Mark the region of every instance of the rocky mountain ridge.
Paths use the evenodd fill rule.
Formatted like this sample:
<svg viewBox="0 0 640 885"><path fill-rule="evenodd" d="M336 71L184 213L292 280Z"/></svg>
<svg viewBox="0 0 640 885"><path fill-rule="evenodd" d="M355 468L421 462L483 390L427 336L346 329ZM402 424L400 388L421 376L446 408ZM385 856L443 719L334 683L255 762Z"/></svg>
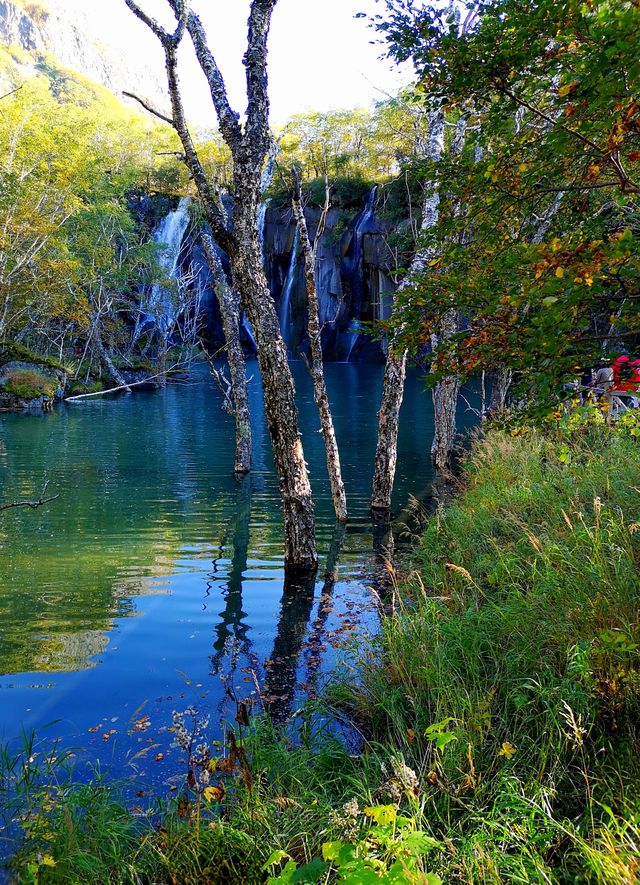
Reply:
<svg viewBox="0 0 640 885"><path fill-rule="evenodd" d="M79 0L0 0L0 43L21 50L14 59L18 76L24 78L32 75L45 55L53 56L60 67L70 69L107 88L120 98L123 90L135 88L141 95L160 107L167 107L166 88L163 81L161 57L155 64L154 52L158 49L147 32L123 6L113 4L113 14L123 22L122 42L101 31L100 20L87 14L86 5ZM135 52L131 48L139 44L144 51ZM6 82L6 73L4 86L14 86L14 82Z"/></svg>

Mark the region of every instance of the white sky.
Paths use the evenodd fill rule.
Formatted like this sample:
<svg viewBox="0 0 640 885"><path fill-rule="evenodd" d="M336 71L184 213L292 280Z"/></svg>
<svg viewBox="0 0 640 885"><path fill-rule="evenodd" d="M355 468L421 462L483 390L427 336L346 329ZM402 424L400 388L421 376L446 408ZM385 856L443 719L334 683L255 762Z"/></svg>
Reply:
<svg viewBox="0 0 640 885"><path fill-rule="evenodd" d="M322 110L368 105L371 101L385 97L384 93L394 93L410 79L409 73L400 73L388 60L380 60L382 46L370 44L376 38L364 19L354 19L357 13L382 12L382 4L372 0L279 0L274 11L269 46L269 70L272 122L283 122L293 114L310 109ZM225 78L232 103L240 113L245 110L244 71L241 60L245 50L249 0L192 0L192 7L200 16L207 30L210 44ZM161 54L144 26L135 21L122 0L84 0L81 11L105 42L154 60L160 76L163 72ZM185 51L182 60L182 78L190 96L188 104L191 116L201 124L210 123L206 87L195 63ZM173 20L166 0L138 0L145 10L168 23ZM133 92L140 84L132 84Z"/></svg>

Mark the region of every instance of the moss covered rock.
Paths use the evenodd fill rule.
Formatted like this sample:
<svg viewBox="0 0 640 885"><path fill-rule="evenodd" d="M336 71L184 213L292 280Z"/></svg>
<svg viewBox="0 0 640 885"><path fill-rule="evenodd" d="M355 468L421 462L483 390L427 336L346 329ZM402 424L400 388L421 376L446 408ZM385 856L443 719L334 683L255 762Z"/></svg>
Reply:
<svg viewBox="0 0 640 885"><path fill-rule="evenodd" d="M0 408L19 411L30 410L48 410L55 402L64 398L68 378L62 369L37 363L14 360L6 363L0 369Z"/></svg>

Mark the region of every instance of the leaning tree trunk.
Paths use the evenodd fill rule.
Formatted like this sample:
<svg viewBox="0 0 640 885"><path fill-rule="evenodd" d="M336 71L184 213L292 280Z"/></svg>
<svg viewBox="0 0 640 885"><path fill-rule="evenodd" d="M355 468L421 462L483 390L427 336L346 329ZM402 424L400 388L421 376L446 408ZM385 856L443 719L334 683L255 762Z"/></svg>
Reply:
<svg viewBox="0 0 640 885"><path fill-rule="evenodd" d="M323 233L329 206L329 193L327 185L327 197L315 240L315 245L311 244L302 203L301 181L298 170L292 170L294 181L292 207L298 230L304 258L311 360L309 367L314 393L314 399L319 411L321 429L326 451L326 459L333 504L337 520L344 523L348 520L346 496L341 470L340 458L324 375L320 319L315 270L317 245Z"/></svg>
<svg viewBox="0 0 640 885"><path fill-rule="evenodd" d="M391 509L392 495L397 463L397 447L399 427L399 417L404 394L408 353L404 349L398 352L390 341L385 368L381 406L378 415L379 424L371 503L373 513L388 513ZM428 114L428 136L425 148L425 158L434 163L441 158L444 147L444 113L440 108ZM439 216L439 197L438 182L432 181L425 185L421 230L423 234L437 223ZM412 278L426 269L429 262L433 257L432 247L422 247L417 250L410 267L408 276L401 285L399 291L409 285Z"/></svg>
<svg viewBox="0 0 640 885"><path fill-rule="evenodd" d="M221 313L231 380L231 390L236 436L234 473L239 476L250 472L252 455L252 440L245 360L240 341L240 307L238 295L227 281L222 264L212 239L208 234L204 234L202 240L208 263L215 280L215 289Z"/></svg>
<svg viewBox="0 0 640 885"><path fill-rule="evenodd" d="M243 60L246 71L248 105L244 125L229 102L225 83L199 18L189 10L186 0L167 0L176 17L176 29L172 34L143 11L135 0L125 0L128 7L156 36L163 47L171 107L171 117L154 110L143 99L136 99L151 112L173 126L182 142L184 159L196 187L215 242L229 255L233 284L239 294L242 306L253 328L263 383L265 407L280 486L285 528L285 565L288 571L308 571L317 568L315 518L308 473L299 432L294 386L274 306L263 269L257 222L257 211L263 167L272 141L268 127L269 103L267 87L267 37L276 0L251 0L248 27L248 48ZM187 124L178 72L178 49L186 33L190 36L200 66L207 80L221 133L232 157L234 184L234 205L232 225L229 230L219 194L205 172Z"/></svg>
<svg viewBox="0 0 640 885"><path fill-rule="evenodd" d="M94 339L99 358L109 377L122 389L131 392L131 389L122 375L115 365L102 340L100 332L100 323L98 319L94 317Z"/></svg>

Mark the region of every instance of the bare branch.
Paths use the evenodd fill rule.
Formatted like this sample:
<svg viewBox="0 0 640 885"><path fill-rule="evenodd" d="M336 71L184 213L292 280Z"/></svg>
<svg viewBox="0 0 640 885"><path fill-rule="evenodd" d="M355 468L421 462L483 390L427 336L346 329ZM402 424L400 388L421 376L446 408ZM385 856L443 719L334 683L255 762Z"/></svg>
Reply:
<svg viewBox="0 0 640 885"><path fill-rule="evenodd" d="M187 27L201 68L207 80L223 137L231 150L236 148L242 137L242 132L239 120L239 116L230 106L223 77L218 67L216 60L208 46L206 33L198 16L192 12L188 14Z"/></svg>
<svg viewBox="0 0 640 885"><path fill-rule="evenodd" d="M46 492L49 485L49 481L46 481L43 487L40 497L37 501L25 501L10 503L11 504L0 505L0 512L2 512L18 508L28 508L34 510L47 504L59 498L59 494L45 499Z"/></svg>
<svg viewBox="0 0 640 885"><path fill-rule="evenodd" d="M149 113L173 127L173 120L161 112L152 107L147 101L132 93L127 91L123 91L123 95L136 101Z"/></svg>
<svg viewBox="0 0 640 885"><path fill-rule="evenodd" d="M15 88L1 96L0 95L0 100L2 100L11 96L18 92L23 88L24 84L21 84L21 85Z"/></svg>

